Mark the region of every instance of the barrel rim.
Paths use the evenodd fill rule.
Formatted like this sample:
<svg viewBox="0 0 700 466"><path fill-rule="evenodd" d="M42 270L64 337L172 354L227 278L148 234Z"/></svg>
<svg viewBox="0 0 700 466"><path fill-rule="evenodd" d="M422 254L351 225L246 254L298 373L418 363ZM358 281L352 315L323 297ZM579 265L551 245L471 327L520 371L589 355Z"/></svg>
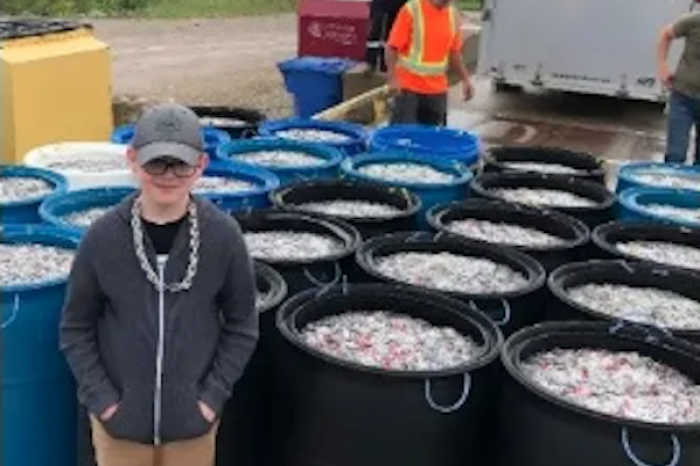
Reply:
<svg viewBox="0 0 700 466"><path fill-rule="evenodd" d="M515 353L520 354L524 345L534 341L545 340L555 332L573 337L592 336L623 338L634 341L638 344L644 346L652 346L641 337L630 334L613 334L610 323L600 322L568 321L566 322L543 322L515 331L504 343L501 353L501 362L511 378L528 392L540 399L579 415L595 420L633 428L637 428L660 432L697 433L700 429L700 423L692 424L672 424L654 423L618 417L598 412L575 404L560 398L548 392L522 373L520 366L521 360L516 360ZM700 347L679 338L665 338L663 345L658 345L661 349L681 353L700 361Z"/></svg>
<svg viewBox="0 0 700 466"><path fill-rule="evenodd" d="M700 285L700 273L646 262L615 259L595 259L593 260L571 262L558 268L550 274L547 280L547 288L556 298L585 315L601 320L613 323L622 320L633 325L644 325L649 327L656 328L653 324L621 318L617 318L599 311L590 307L584 306L572 300L561 282L580 271L593 267L602 274L613 271L619 271L631 275L636 274L650 278L656 275L662 275L674 277L682 277L695 281ZM668 330L681 336L687 336L696 337L700 336L700 329L680 329L672 327L667 327ZM666 288L655 286L651 284L643 286L659 290L668 291L688 298L680 292ZM621 280L612 284L633 286ZM699 303L699 299L689 298ZM595 283L590 280L584 283Z"/></svg>
<svg viewBox="0 0 700 466"><path fill-rule="evenodd" d="M358 229L346 221L336 218L297 212L292 212L274 208L241 212L232 212L231 214L239 223L244 234L249 231L246 227L245 221L260 218L265 221L290 220L300 220L307 223L319 225L330 233L336 238L343 241L343 251L328 256L302 260L284 260L280 259L254 258L252 259L274 266L289 266L310 265L320 263L334 262L353 255L362 242L361 236Z"/></svg>
<svg viewBox="0 0 700 466"><path fill-rule="evenodd" d="M453 298L429 291L413 289L404 285L390 284L362 284L337 285L324 290L319 294L319 290L311 289L301 292L284 302L276 313L276 326L286 341L307 354L329 364L368 375L398 379L446 378L472 372L485 367L497 360L504 340L502 332L488 317ZM337 293L348 294L354 292L376 292L378 296L384 296L388 293L395 293L395 299L400 300L404 297L425 298L441 306L442 310L465 320L478 329L485 343L483 352L468 363L437 371L411 371L389 370L368 366L334 357L301 342L297 333L288 328L285 317L296 313L306 301L307 298L313 296L314 304L318 305L324 297ZM288 310L297 305L295 310Z"/></svg>
<svg viewBox="0 0 700 466"><path fill-rule="evenodd" d="M375 152L357 155L346 159L341 163L341 171L347 175L364 181L425 190L435 190L468 185L474 178L472 172L462 163L436 159L430 160L410 153L392 152ZM357 170L360 166L372 164L388 164L409 163L428 166L438 171L452 175L454 180L443 183L426 183L385 180L368 176Z"/></svg>
<svg viewBox="0 0 700 466"><path fill-rule="evenodd" d="M452 235L432 234L425 232L399 232L375 236L363 242L355 253L356 262L364 272L382 282L411 287L425 291L441 293L456 299L463 299L476 300L489 298L498 299L515 299L537 291L545 286L547 273L541 263L529 255L514 248L497 246ZM514 269L513 263L517 264L528 280L528 285L518 290L498 293L480 294L470 294L457 291L441 290L420 285L414 285L395 278L383 275L370 265L368 257L375 257L373 252L379 244L392 244L405 245L405 252L411 251L411 246L420 244L433 245L439 245L440 242L454 244L465 250L463 256L473 255L473 251L481 252L488 251L507 260L500 262ZM477 257L484 257L478 254Z"/></svg>
<svg viewBox="0 0 700 466"><path fill-rule="evenodd" d="M356 123L331 121L310 118L292 117L263 121L259 127L259 135L268 136L276 137L277 131L292 129L321 129L343 134L349 137L349 141L340 142L322 143L321 144L330 146L346 148L359 144L366 145L368 138L367 130L361 125Z"/></svg>
<svg viewBox="0 0 700 466"><path fill-rule="evenodd" d="M78 234L84 234L88 229L69 223L62 218L66 215L78 211L85 210L85 207L79 208L74 208L76 203L92 201L101 201L91 203L87 208L98 206L115 206L125 198L137 192L137 188L125 186L93 188L63 193L46 199L39 207L39 214L43 221L68 231ZM57 208L62 214L56 213ZM114 200L116 202L105 204Z"/></svg>
<svg viewBox="0 0 700 466"><path fill-rule="evenodd" d="M422 208L422 202L418 196L405 188L372 183L362 180L332 179L319 179L317 180L304 180L295 182L278 188L270 193L270 199L273 204L280 209L298 212L311 212L300 207L296 204L287 203L283 198L291 191L296 189L309 190L319 186L343 188L353 188L358 187L368 191L372 190L398 196L404 197L409 205L409 209L401 209L401 213L390 217L345 217L329 215L330 217L339 218L352 223L364 224L379 223L393 220L410 218L417 214Z"/></svg>
<svg viewBox="0 0 700 466"><path fill-rule="evenodd" d="M14 244L20 243L39 244L50 246L56 246L76 252L80 241L76 235L66 230L56 226L39 224L35 225L9 225L2 228L0 239L0 243L5 244L9 243ZM2 291L2 295L16 294L32 292L39 290L63 285L67 283L69 279L68 273L64 277L27 284L23 284L7 286L3 286ZM40 235L39 241L35 240L29 240L23 241L23 238L31 237ZM69 244L73 247L67 247L63 244Z"/></svg>
<svg viewBox="0 0 700 466"><path fill-rule="evenodd" d="M644 204L640 203L641 197L645 200L649 197L654 198L658 197L665 198L672 197L677 201L682 201L681 204L670 204L666 201L662 202L674 206L686 207L689 203L694 208L700 209L700 197L697 191L669 188L659 188L638 187L626 189L619 195L620 204L625 208L635 213L650 217L664 223L670 223L678 225L684 225L696 228L700 227L700 218L696 221L674 217L660 215L646 208Z"/></svg>
<svg viewBox="0 0 700 466"><path fill-rule="evenodd" d="M243 175L237 179L251 178L262 183L254 183L256 188L248 190L228 193L222 192L198 192L192 194L210 199L217 199L221 198L226 199L246 197L248 196L266 194L270 191L277 188L280 184L279 178L273 173L262 168L248 166L241 164L228 163L224 165L209 166L204 170L203 176L221 177L228 178L236 178L236 175Z"/></svg>
<svg viewBox="0 0 700 466"><path fill-rule="evenodd" d="M430 145L430 151L442 155L447 155L464 151L475 151L477 155L480 147L479 138L476 132L455 128L440 126L433 126L417 124L393 124L375 130L370 137L370 147L373 148L373 152L381 152L385 151L391 146L393 151L399 150L397 145L396 138L391 136L397 133L407 133L431 135L449 136L455 140L464 139L465 144L450 144L449 149L442 146ZM401 147L405 147L407 151L426 150L426 145L418 144L400 145Z"/></svg>
<svg viewBox="0 0 700 466"><path fill-rule="evenodd" d="M502 200L481 198L472 198L433 206L426 214L427 221L432 228L447 234L453 234L466 239L470 239L488 244L512 247L527 252L549 252L570 250L587 244L590 239L590 229L586 224L571 216L551 209L537 209L521 204L508 203ZM490 210L494 209L506 212L514 212L534 218L547 218L554 222L567 227L573 232L576 238L569 240L565 239L563 244L552 246L524 246L507 243L497 243L479 240L460 235L449 230L443 220L443 216L452 211L457 210L463 212L474 212L478 213L480 209ZM478 218L467 215L460 218ZM518 224L514 222L503 222L511 224Z"/></svg>
<svg viewBox="0 0 700 466"><path fill-rule="evenodd" d="M557 186L556 189L583 196L595 202L594 206L581 207L557 206L541 206L549 210L554 210L574 212L581 212L602 211L610 209L617 203L617 195L606 188L604 185L578 177L566 175L556 175L527 172L516 173L512 172L503 172L499 173L483 173L474 177L470 184L470 189L481 197L494 200L505 200L491 193L489 188L484 187L485 182L497 182L501 180L530 181L541 184L541 188L548 189L553 184L559 183L573 187L577 185L584 190L598 194L602 201L585 194L581 194L579 190L566 190L561 186Z"/></svg>
<svg viewBox="0 0 700 466"><path fill-rule="evenodd" d="M638 173L636 172L656 171L665 173L669 172L674 175L684 177L689 173L693 173L700 183L700 166L692 166L681 163L665 162L634 162L636 163L626 164L620 167L618 174L618 180L622 180L632 185L655 189L676 189L665 186L657 186L639 181L635 177ZM697 190L687 189L692 192L700 191L700 186Z"/></svg>
<svg viewBox="0 0 700 466"><path fill-rule="evenodd" d="M345 156L340 150L335 147L271 137L272 138L259 138L243 140L232 140L218 147L215 156L217 161L234 163L275 172L284 173L313 171L330 169L340 165ZM303 153L326 161L322 164L314 165L289 167L285 166L279 167L261 164L240 160L240 156L251 153L278 149L286 149Z"/></svg>
<svg viewBox="0 0 700 466"><path fill-rule="evenodd" d="M46 194L13 202L0 202L0 206L4 208L14 208L27 207L41 203L55 195L67 192L68 181L66 177L60 173L42 168L36 167L5 165L0 165L0 178L6 177L11 178L35 178L47 182L54 189Z"/></svg>
<svg viewBox="0 0 700 466"><path fill-rule="evenodd" d="M273 309L281 304L286 299L288 292L288 286L286 281L280 272L270 265L258 260L252 260L256 279L259 278L264 278L273 288L276 284L275 292L269 294L269 298L263 301L261 305L256 309L259 314L263 314Z"/></svg>
<svg viewBox="0 0 700 466"><path fill-rule="evenodd" d="M128 146L124 144L114 142L96 141L64 141L64 142L48 144L37 147L31 150L25 155L24 160L25 165L44 169L69 176L90 176L90 178L108 178L116 175L131 174L131 170L128 166L123 168L100 172L88 172L76 169L55 169L42 164L41 158L44 156L44 151L50 150L55 148L58 149L71 146L79 148L81 151L93 147L97 150L114 151L119 151L120 155L126 158L127 154Z"/></svg>
<svg viewBox="0 0 700 466"><path fill-rule="evenodd" d="M620 251L616 246L617 242L610 241L610 235L620 232L625 236L628 234L633 235L635 231L648 231L654 233L659 233L658 238L650 239L645 239L642 241L653 241L666 242L672 244L692 247L698 245L697 249L700 249L700 230L688 226L676 224L653 223L638 221L612 221L600 225L594 229L591 235L591 240L595 246L606 252L615 256L634 261L641 261L684 270L698 271L695 269L690 269L654 261L649 259L645 259ZM688 236L688 243L681 243L670 239L670 236ZM696 236L695 244L692 238Z"/></svg>
<svg viewBox="0 0 700 466"><path fill-rule="evenodd" d="M532 146L517 144L512 145L501 145L492 147L487 150L484 159L485 163L505 171L516 173L541 173L536 171L521 170L510 168L502 163L498 158L499 153L507 151L520 151L528 153L532 153L540 151L553 152L569 156L578 158L583 162L590 162L591 165L595 165L595 168L585 169L581 169L572 166L583 173L566 175L580 178L603 177L606 175L606 171L602 160L601 160L591 153L582 151L577 151L560 147L536 146ZM545 160L540 163L550 163ZM529 160L525 156L524 161ZM559 160L555 162L561 163Z"/></svg>

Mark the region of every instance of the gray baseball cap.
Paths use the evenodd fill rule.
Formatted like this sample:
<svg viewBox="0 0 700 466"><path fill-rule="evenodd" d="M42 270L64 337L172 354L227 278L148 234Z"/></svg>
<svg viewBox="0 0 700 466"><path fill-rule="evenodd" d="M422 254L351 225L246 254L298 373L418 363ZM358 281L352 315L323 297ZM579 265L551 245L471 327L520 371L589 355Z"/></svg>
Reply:
<svg viewBox="0 0 700 466"><path fill-rule="evenodd" d="M138 163L142 165L157 158L172 157L190 165L196 165L205 150L199 117L189 108L175 103L166 103L157 105L145 111L136 124L134 136L130 145L136 150Z"/></svg>

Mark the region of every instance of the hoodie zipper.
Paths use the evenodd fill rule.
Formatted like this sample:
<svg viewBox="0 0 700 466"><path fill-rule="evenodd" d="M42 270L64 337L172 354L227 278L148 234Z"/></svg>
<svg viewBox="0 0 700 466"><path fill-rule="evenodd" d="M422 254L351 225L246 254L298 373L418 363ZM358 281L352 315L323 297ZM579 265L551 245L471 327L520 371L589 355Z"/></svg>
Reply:
<svg viewBox="0 0 700 466"><path fill-rule="evenodd" d="M167 256L158 256L157 261L159 280L158 331L158 344L157 349L156 374L154 400L154 405L153 409L154 413L154 441L155 445L161 445L162 396L163 368L165 345L165 305L164 301L165 297L165 282L164 273L167 260Z"/></svg>

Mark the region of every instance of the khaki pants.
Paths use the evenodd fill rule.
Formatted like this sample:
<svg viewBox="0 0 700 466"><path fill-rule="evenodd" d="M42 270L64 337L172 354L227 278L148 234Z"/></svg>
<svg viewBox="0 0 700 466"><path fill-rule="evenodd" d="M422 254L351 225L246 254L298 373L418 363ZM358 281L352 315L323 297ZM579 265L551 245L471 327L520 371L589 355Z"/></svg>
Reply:
<svg viewBox="0 0 700 466"><path fill-rule="evenodd" d="M207 435L195 439L172 443L156 447L115 439L108 434L99 421L91 418L93 442L97 466L214 466L215 456L216 426Z"/></svg>

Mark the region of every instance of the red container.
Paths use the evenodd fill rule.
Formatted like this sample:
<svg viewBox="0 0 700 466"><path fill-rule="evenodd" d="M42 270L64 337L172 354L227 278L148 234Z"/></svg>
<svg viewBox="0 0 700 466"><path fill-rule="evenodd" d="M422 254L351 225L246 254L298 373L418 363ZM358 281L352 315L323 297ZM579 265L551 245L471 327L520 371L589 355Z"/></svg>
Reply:
<svg viewBox="0 0 700 466"><path fill-rule="evenodd" d="M370 9L368 1L356 0L301 0L298 11L298 56L336 57L364 61L366 45L370 24Z"/></svg>

